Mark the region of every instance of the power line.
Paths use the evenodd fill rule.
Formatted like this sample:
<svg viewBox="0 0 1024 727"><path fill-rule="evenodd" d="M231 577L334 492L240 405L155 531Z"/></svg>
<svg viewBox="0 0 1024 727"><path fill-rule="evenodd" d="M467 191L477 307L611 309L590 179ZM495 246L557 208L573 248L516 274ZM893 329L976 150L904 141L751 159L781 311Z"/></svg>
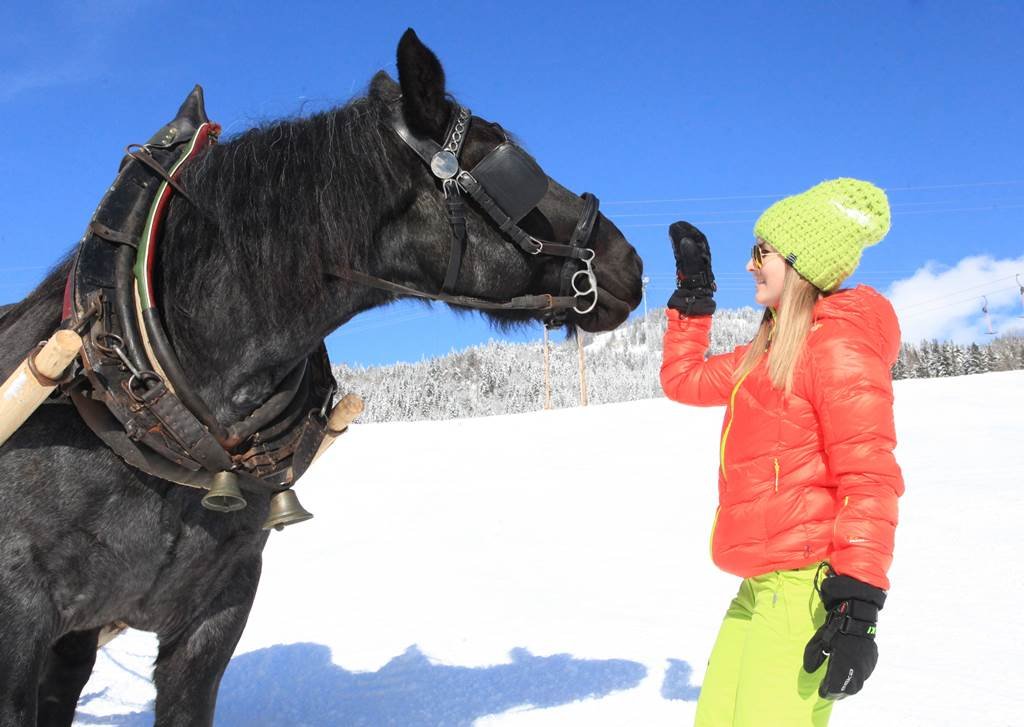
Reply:
<svg viewBox="0 0 1024 727"><path fill-rule="evenodd" d="M0 272L28 271L43 270L50 269L53 265L45 265L43 266L35 266L13 267L0 268Z"/></svg>
<svg viewBox="0 0 1024 727"><path fill-rule="evenodd" d="M951 301L946 304L923 310L915 311L905 316L900 315L901 319L913 320L921 317L927 314L946 309L950 307L962 305L978 299L983 294L991 294L1009 291L1016 291L1014 287L983 291L970 295L966 297Z"/></svg>
<svg viewBox="0 0 1024 727"><path fill-rule="evenodd" d="M925 210L900 210L900 216L915 215L936 215L944 213L975 212L988 212L1024 208L1024 204L994 205L989 205L974 207L948 208ZM719 224L754 224L755 218L747 218L731 220L704 220L690 221L696 226L707 226ZM617 226L621 229L634 229L638 228L667 227L668 223L664 222L654 223L626 224ZM686 215L679 213L666 212L665 215L669 217L678 217ZM652 213L652 216L660 213Z"/></svg>
<svg viewBox="0 0 1024 727"><path fill-rule="evenodd" d="M617 204L650 204L676 202L715 201L725 200L779 198L793 193L774 194L736 195L711 196L659 199L618 200L602 202L606 205ZM899 187L882 187L886 192L945 189L956 189L998 186L1008 186L1024 184L1024 180L1008 180L1004 181L996 181L946 184L942 185L919 185Z"/></svg>
<svg viewBox="0 0 1024 727"><path fill-rule="evenodd" d="M627 213L615 213L615 219L627 218L684 215L705 215L758 214L764 210L762 208L750 209L706 210L697 211L693 210L683 212L667 211ZM889 207L901 210L905 207L913 207L962 204L962 200L942 200L940 201L927 201L892 203ZM990 203L993 208L1017 208L1022 206L1019 199L998 200ZM929 212L960 211L956 210L939 208L932 210L925 210L922 212ZM906 210L901 214L920 214L922 211ZM988 209L987 205L977 209Z"/></svg>
<svg viewBox="0 0 1024 727"><path fill-rule="evenodd" d="M995 284L1015 277L1014 275L1010 275L958 290L927 300L902 306L901 308L904 309L925 305L938 300L947 300L950 295L955 295L960 293Z"/></svg>

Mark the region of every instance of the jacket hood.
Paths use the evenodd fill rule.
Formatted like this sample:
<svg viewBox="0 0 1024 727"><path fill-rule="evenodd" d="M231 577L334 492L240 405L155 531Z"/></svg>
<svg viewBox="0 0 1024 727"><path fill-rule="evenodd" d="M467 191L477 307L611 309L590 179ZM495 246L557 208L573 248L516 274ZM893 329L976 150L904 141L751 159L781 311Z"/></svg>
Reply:
<svg viewBox="0 0 1024 727"><path fill-rule="evenodd" d="M888 299L869 286L859 285L851 289L843 289L818 301L814 309L815 321L828 319L844 321L864 334L865 339L891 367L898 358L900 344L900 330L896 313Z"/></svg>

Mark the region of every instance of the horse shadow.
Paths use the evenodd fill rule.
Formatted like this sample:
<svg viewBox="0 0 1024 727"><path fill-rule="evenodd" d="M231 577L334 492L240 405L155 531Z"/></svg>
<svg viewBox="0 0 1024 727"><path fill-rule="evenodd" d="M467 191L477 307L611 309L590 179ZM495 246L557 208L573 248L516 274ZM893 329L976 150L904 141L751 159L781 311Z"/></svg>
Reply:
<svg viewBox="0 0 1024 727"><path fill-rule="evenodd" d="M635 687L647 676L647 669L640 663L620 659L598 660L577 659L567 654L539 657L520 647L510 652L511 663L478 668L434 664L414 645L375 672L351 672L332 663L329 648L321 644L302 643L276 646L238 656L231 661L221 684L215 723L219 726L301 725L305 727L334 727L340 724L355 727L459 727L472 725L477 718L524 706L548 708ZM104 724L119 727L147 727L153 723L152 710L130 714L100 717L78 715L76 725Z"/></svg>

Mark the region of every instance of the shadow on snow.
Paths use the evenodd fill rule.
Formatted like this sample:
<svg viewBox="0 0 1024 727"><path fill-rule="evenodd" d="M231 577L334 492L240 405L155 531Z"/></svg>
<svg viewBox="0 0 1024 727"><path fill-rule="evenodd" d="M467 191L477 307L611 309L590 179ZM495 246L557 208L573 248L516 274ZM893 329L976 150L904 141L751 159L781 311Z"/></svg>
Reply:
<svg viewBox="0 0 1024 727"><path fill-rule="evenodd" d="M691 685L692 669L687 662L669 658L669 666L666 671L660 695L667 700L697 701L700 691L700 687Z"/></svg>
<svg viewBox="0 0 1024 727"><path fill-rule="evenodd" d="M340 724L356 726L453 727L472 724L475 719L521 706L552 707L637 686L648 673L642 664L626 660L583 660L564 654L545 657L534 656L521 647L510 652L511 663L479 668L432 664L415 645L376 672L350 672L332 663L329 647L306 643L276 646L238 656L231 661L221 685L215 723L220 727L272 725L302 725L306 727L334 727ZM153 719L152 710L140 713L101 717L79 714L75 723L83 725L109 724L118 727L150 727Z"/></svg>

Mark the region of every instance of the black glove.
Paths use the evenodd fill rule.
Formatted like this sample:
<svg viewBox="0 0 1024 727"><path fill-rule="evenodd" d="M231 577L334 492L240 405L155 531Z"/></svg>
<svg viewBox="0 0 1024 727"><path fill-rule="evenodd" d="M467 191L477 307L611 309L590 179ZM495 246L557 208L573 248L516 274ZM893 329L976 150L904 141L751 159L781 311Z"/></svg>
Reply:
<svg viewBox="0 0 1024 727"><path fill-rule="evenodd" d="M703 233L688 222L678 221L668 227L676 262L677 278L677 287L667 303L668 307L674 309L687 316L701 316L713 314L717 306L712 296L717 288L711 266L711 257L709 245Z"/></svg>
<svg viewBox="0 0 1024 727"><path fill-rule="evenodd" d="M824 625L818 629L805 648L803 669L810 674L818 669L827 657L829 662L818 691L822 698L836 700L860 691L864 682L871 674L877 662L878 654L875 635L878 612L884 604L886 592L849 576L830 574L821 582L820 595L828 616Z"/></svg>

